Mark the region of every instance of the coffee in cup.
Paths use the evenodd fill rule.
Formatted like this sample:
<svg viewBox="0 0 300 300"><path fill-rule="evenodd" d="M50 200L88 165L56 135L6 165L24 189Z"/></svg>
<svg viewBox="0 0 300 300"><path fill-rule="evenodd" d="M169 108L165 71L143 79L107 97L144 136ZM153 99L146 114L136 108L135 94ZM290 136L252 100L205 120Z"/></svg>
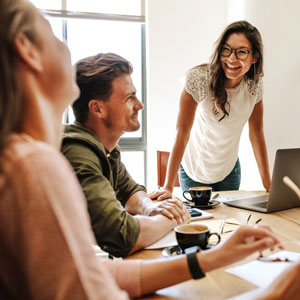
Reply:
<svg viewBox="0 0 300 300"><path fill-rule="evenodd" d="M183 193L183 197L187 200L194 203L195 206L206 206L210 200L211 199L212 189L211 187L192 187L188 190L185 190ZM190 194L191 199L190 199L184 195L189 194Z"/></svg>
<svg viewBox="0 0 300 300"><path fill-rule="evenodd" d="M204 250L216 245L221 241L221 236L217 233L210 233L210 229L208 226L200 224L182 224L184 225L179 225L174 228L175 233L177 242L183 253L185 252L185 249L195 246L199 246L202 250ZM213 237L213 235L217 236L217 242L214 244L209 244L209 240L212 235Z"/></svg>

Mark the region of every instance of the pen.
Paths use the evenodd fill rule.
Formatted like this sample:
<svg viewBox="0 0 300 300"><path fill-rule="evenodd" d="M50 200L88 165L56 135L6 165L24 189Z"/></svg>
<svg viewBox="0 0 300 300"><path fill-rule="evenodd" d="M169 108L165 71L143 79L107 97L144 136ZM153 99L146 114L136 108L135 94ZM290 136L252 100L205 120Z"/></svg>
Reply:
<svg viewBox="0 0 300 300"><path fill-rule="evenodd" d="M261 221L263 220L261 218L259 219L254 223L257 224Z"/></svg>
<svg viewBox="0 0 300 300"><path fill-rule="evenodd" d="M248 217L246 224L247 226L252 215L250 214Z"/></svg>
<svg viewBox="0 0 300 300"><path fill-rule="evenodd" d="M223 233L226 219L226 217L224 214L220 225L220 226L218 234L221 235Z"/></svg>
<svg viewBox="0 0 300 300"><path fill-rule="evenodd" d="M212 198L212 200L216 199L219 195L219 193L215 194Z"/></svg>

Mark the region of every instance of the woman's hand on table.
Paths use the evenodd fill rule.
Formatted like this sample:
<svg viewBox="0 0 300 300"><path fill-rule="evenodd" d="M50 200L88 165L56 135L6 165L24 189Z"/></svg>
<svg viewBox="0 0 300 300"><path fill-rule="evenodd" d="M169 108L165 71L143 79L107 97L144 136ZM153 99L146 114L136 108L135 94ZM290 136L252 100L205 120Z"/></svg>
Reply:
<svg viewBox="0 0 300 300"><path fill-rule="evenodd" d="M169 199L172 198L172 190L169 189L165 187L164 187L159 190L148 194L148 197L153 200L156 200L161 201L165 199Z"/></svg>

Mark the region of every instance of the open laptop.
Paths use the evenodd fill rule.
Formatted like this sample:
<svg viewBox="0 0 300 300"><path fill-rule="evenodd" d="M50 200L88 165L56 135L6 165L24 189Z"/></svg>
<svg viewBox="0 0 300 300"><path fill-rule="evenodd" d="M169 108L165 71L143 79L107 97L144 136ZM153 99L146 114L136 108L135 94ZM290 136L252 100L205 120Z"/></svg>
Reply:
<svg viewBox="0 0 300 300"><path fill-rule="evenodd" d="M287 176L300 188L300 148L296 148L292 149L279 149L276 153L271 186L269 195L260 196L251 198L246 198L238 200L232 200L223 203L230 206L268 213L288 209L300 206L300 200L294 192L288 187L287 187L283 181L283 177Z"/></svg>

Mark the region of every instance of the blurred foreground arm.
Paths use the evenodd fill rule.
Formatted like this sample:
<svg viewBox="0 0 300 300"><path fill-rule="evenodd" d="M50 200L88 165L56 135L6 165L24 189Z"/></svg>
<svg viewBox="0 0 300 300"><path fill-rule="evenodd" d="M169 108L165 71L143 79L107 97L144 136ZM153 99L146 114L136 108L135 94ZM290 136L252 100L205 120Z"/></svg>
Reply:
<svg viewBox="0 0 300 300"><path fill-rule="evenodd" d="M201 268L205 273L213 270L236 262L244 258L257 251L261 251L268 248L272 249L277 245L281 247L280 243L269 228L258 228L242 226L231 235L225 242L220 244L211 250L201 252L197 253L198 262ZM191 275L189 271L186 256L183 256L169 260L149 261L143 262L141 272L141 282L142 294L147 294L166 287L191 279Z"/></svg>

